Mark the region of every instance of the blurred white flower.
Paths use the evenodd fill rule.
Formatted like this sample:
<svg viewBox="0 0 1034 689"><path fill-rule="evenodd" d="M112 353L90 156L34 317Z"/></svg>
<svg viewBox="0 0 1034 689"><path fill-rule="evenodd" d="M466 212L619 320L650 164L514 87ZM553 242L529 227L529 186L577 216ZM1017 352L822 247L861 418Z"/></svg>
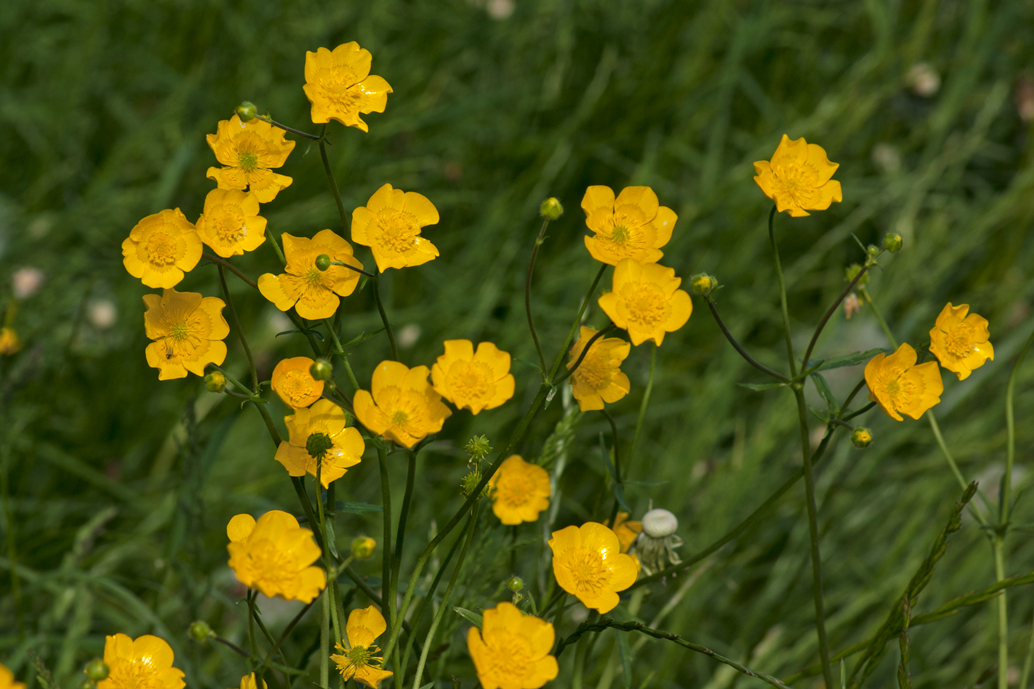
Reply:
<svg viewBox="0 0 1034 689"><path fill-rule="evenodd" d="M397 343L400 349L408 349L414 345L418 340L421 334L421 328L418 324L410 323L400 328L397 335Z"/></svg>
<svg viewBox="0 0 1034 689"><path fill-rule="evenodd" d="M874 164L883 172L887 174L893 174L899 172L901 168L901 155L897 148L892 145L885 143L879 143L874 146L871 153L871 157Z"/></svg>
<svg viewBox="0 0 1034 689"><path fill-rule="evenodd" d="M38 269L31 267L24 267L15 271L12 278L12 286L15 297L20 300L30 297L38 291L45 279L44 273Z"/></svg>
<svg viewBox="0 0 1034 689"><path fill-rule="evenodd" d="M497 20L505 20L513 14L515 7L514 0L489 0L487 6L487 11L490 17Z"/></svg>
<svg viewBox="0 0 1034 689"><path fill-rule="evenodd" d="M933 68L930 64L924 62L915 64L911 67L906 75L906 81L910 89L917 95L924 97L930 97L937 93L940 87L941 81L941 77Z"/></svg>
<svg viewBox="0 0 1034 689"><path fill-rule="evenodd" d="M116 323L118 314L116 305L110 300L106 299L95 299L89 303L87 312L90 323L95 327L100 330L108 329Z"/></svg>

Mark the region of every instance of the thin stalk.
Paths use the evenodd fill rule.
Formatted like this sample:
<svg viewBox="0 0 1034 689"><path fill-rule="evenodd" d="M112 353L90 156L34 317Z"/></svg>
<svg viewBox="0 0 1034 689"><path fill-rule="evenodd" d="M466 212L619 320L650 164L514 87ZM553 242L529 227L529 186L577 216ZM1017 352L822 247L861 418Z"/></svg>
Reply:
<svg viewBox="0 0 1034 689"><path fill-rule="evenodd" d="M329 646L330 628L331 608L332 602L329 595L324 591L322 597L322 613L320 639L320 686L324 689L329 689Z"/></svg>
<svg viewBox="0 0 1034 689"><path fill-rule="evenodd" d="M865 286L860 286L859 291L862 295L865 302L871 309L886 337L895 349L899 346L891 330L879 311L875 306Z"/></svg>
<svg viewBox="0 0 1034 689"><path fill-rule="evenodd" d="M535 241L529 262L526 278L525 289L525 303L527 320L537 354L543 379L546 380L546 364L541 345L535 327L531 307L531 286L534 268L537 256L538 250L544 241L545 232L550 220L548 218L543 221L542 226Z"/></svg>
<svg viewBox="0 0 1034 689"><path fill-rule="evenodd" d="M787 377L767 367L753 359L738 342L733 336L724 323L718 313L714 301L709 295L705 295L705 299L714 318L719 327L729 342L747 363L761 371L783 382L790 382Z"/></svg>
<svg viewBox="0 0 1034 689"><path fill-rule="evenodd" d="M998 606L998 689L1008 689L1008 634L1007 611L1007 592L1003 590L997 601ZM1005 579L1003 545L1004 534L996 534L992 542L994 557L996 580L1001 583Z"/></svg>
<svg viewBox="0 0 1034 689"><path fill-rule="evenodd" d="M379 275L375 275L371 282L378 311L387 334L392 352L392 357L395 362L399 360L398 348L395 336L381 299L379 285Z"/></svg>
<svg viewBox="0 0 1034 689"><path fill-rule="evenodd" d="M1019 369L1023 362L1034 341L1034 331L1032 331L1013 365L1007 387L1006 398L1007 444L1006 470L1003 476L1001 493L1005 499L1001 502L1000 515L1000 520L1003 525L1009 521L1010 504L1011 479L1015 456L1015 438L1014 399L1015 385Z"/></svg>
<svg viewBox="0 0 1034 689"><path fill-rule="evenodd" d="M381 586L385 606L388 610L387 620L395 629L395 601L392 595L390 584L392 568L392 536L391 521L392 517L390 485L390 477L388 473L387 454L383 449L378 448L378 454L382 495L383 519L382 577Z"/></svg>
<svg viewBox="0 0 1034 689"><path fill-rule="evenodd" d="M253 356L245 338L238 316L231 297L225 277L225 271L222 265L218 265L221 286L232 321L234 328L237 333L247 358L252 378L252 383L256 395L259 391L259 382Z"/></svg>
<svg viewBox="0 0 1034 689"><path fill-rule="evenodd" d="M614 454L614 477L616 486L623 486L623 480L621 474L618 440L619 440L616 424L612 416L604 409L600 409L601 414L605 417L610 426L612 434L612 443ZM614 504L609 518L607 523L611 528L614 525L620 505L615 494Z"/></svg>
<svg viewBox="0 0 1034 689"><path fill-rule="evenodd" d="M396 540L394 558L392 564L390 584L390 600L394 601L397 597L398 581L408 517L415 484L417 452L406 449L408 461L406 484L399 520L395 536Z"/></svg>
<svg viewBox="0 0 1034 689"><path fill-rule="evenodd" d="M566 595L566 591L560 590L552 597L546 605L540 612L540 617L545 617L552 608L555 605Z"/></svg>
<svg viewBox="0 0 1034 689"><path fill-rule="evenodd" d="M273 248L281 264L283 264L286 268L287 261L283 251L273 234L267 232L266 236Z"/></svg>
<svg viewBox="0 0 1034 689"><path fill-rule="evenodd" d="M318 144L324 168L339 214L341 222L342 233L347 233L348 225L347 216L326 150L326 142L325 135L327 124L323 124L318 139Z"/></svg>
<svg viewBox="0 0 1034 689"><path fill-rule="evenodd" d="M548 378L551 380L559 369L563 359L569 349L580 326L581 319L603 276L608 265L603 263L597 273L586 295L581 304L573 324L550 370Z"/></svg>
<svg viewBox="0 0 1034 689"><path fill-rule="evenodd" d="M575 373L595 343L615 327L612 322L592 336L583 348L579 356L567 370L560 376L552 380L551 384L555 387Z"/></svg>
<svg viewBox="0 0 1034 689"><path fill-rule="evenodd" d="M1022 670L1020 684L1020 689L1027 689L1031 669L1032 659L1034 656L1034 623L1032 623L1032 627L1028 644L1027 651Z"/></svg>
<svg viewBox="0 0 1034 689"><path fill-rule="evenodd" d="M855 287L859 281L866 273L869 267L868 265L864 265L858 272L854 278L827 311L824 315L817 327L806 349L803 361L803 365L806 369L809 364L810 358L819 337L825 326L833 314L839 306Z"/></svg>
<svg viewBox="0 0 1034 689"><path fill-rule="evenodd" d="M564 591L557 606L557 608L553 618L552 625L555 633L559 632L563 614L569 597L568 593ZM556 645L553 651L553 655L557 655L559 650L563 648L563 643L564 639L558 635Z"/></svg>
<svg viewBox="0 0 1034 689"><path fill-rule="evenodd" d="M770 242L772 248L779 288L784 335L789 365L791 373L791 378L796 378L797 372L792 342L786 294L785 283L777 246L774 236L773 222L777 207L773 206L768 219L768 227ZM827 686L832 686L827 675Z"/></svg>
<svg viewBox="0 0 1034 689"><path fill-rule="evenodd" d="M240 279L254 289L259 290L258 285L246 275L227 261L207 252L203 252L201 257L229 271L234 274Z"/></svg>
<svg viewBox="0 0 1034 689"><path fill-rule="evenodd" d="M255 118L266 122L274 126L296 135L312 140L320 140L323 132L327 126L325 124L320 135L315 135L299 130L290 127L275 121L266 116L256 115Z"/></svg>
<svg viewBox="0 0 1034 689"><path fill-rule="evenodd" d="M640 406L626 473L630 473L631 466L637 455L637 450L647 407L651 396L655 373L656 361L656 355L658 347L655 345L651 348L649 376Z"/></svg>
<svg viewBox="0 0 1034 689"><path fill-rule="evenodd" d="M254 628L254 622L255 618L254 611L254 599L257 594L256 590L249 589L247 595L247 602L249 618L248 632L250 653L250 657L254 659L257 654L257 649Z"/></svg>

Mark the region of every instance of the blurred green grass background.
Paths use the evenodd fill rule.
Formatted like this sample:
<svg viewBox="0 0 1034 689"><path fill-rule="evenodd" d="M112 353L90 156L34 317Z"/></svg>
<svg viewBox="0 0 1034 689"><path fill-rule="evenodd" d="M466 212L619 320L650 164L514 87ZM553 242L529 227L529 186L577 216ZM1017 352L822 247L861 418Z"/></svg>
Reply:
<svg viewBox="0 0 1034 689"><path fill-rule="evenodd" d="M26 651L39 653L62 686L77 684L83 662L101 653L106 633L158 633L171 643L190 686L236 687L244 666L226 650L190 644L184 630L202 617L228 638L241 639L243 618L226 564L224 525L233 513L295 508L293 495L255 413L207 393L197 377L160 384L143 359L142 286L122 268L119 245L139 218L170 206L197 218L215 161L203 138L245 98L285 123L311 131L302 85L305 51L355 40L374 54L373 69L394 87L385 113L368 115L369 135L332 125L330 153L347 210L360 205L384 182L429 196L443 220L424 232L442 251L433 263L383 276L393 322L405 335L404 363L431 365L446 338L491 340L521 360L535 359L523 314L523 280L542 198L558 196L568 213L551 227L535 275L536 321L548 355L553 356L596 269L582 243L581 195L589 184L650 185L680 217L663 261L684 277L706 270L720 279L719 307L733 332L764 364L782 366L777 293L763 224L770 204L752 182L752 161L769 158L783 133L821 144L838 164L845 202L805 219L776 218L799 347L843 284L843 268L862 257L851 235L872 243L888 230L902 233L906 246L872 276L871 292L899 338L919 345L945 302L966 303L989 319L997 358L961 384L949 374L937 415L964 474L993 496L1004 465L1004 388L1013 356L1031 328L1034 201L1034 6L1027 0L814 2L469 0L445 2L98 2L13 0L0 13L0 290L25 349L0 361L0 434L5 498L0 565L0 658L33 688ZM785 391L749 392L735 383L760 381L723 339L702 301L687 326L665 340L628 498L638 517L652 503L677 513L687 556L726 533L798 467L800 452L793 402ZM873 447L859 452L840 436L817 472L830 643L837 650L871 635L920 563L960 493L924 422L892 422L877 411L864 418L875 430ZM787 676L816 660L803 486L797 487L762 524L713 557L702 574L651 587L640 614L650 621L674 599L659 625L770 674ZM423 453L408 556L457 508L465 439L484 432L498 448L537 388L535 370L514 363L518 394L509 405L477 416L454 413L434 447ZM965 687L997 661L993 602L912 631L914 687ZM295 183L264 209L271 232L308 235L339 224L317 154L301 141L283 170ZM455 605L476 609L503 598L500 586L512 567L532 580L543 551L535 529L523 529L524 544L511 563L509 531L485 529ZM592 413L579 421L560 483L558 527L598 514L606 469L597 446L606 423ZM632 687L761 686L707 659L671 645L633 641ZM968 518L919 603L922 610L994 582L990 547ZM264 377L281 357L308 353L273 307L237 281L231 288ZM887 344L865 308L849 321L836 314L816 351L822 358ZM1027 364L1018 387L1017 491L1030 486L1034 365ZM650 361L642 346L627 361L633 392L613 407L626 458ZM474 678L458 617L448 616L438 641L450 645L432 667L436 677ZM1008 594L1014 675L1029 641L1034 591L1021 587ZM379 503L378 474L369 457L339 482L338 498ZM612 636L596 642L584 679L586 686L618 686ZM346 300L346 336L380 327L368 289ZM1034 549L1021 531L1008 542L1007 575L1034 569ZM555 401L518 450L534 458L563 410ZM388 347L380 337L355 350L353 365L364 384ZM341 542L361 533L380 534L377 512L339 518ZM277 267L274 253L267 247L233 261L252 277ZM204 264L179 288L218 295L215 268ZM301 657L318 626L314 615L288 640L288 658ZM27 267L43 274L38 292L16 301L16 278ZM891 686L897 652L891 650L870 686ZM857 367L830 380L841 397L861 376ZM243 372L243 354L231 335L228 369ZM1030 499L1019 499L1015 522L1034 522ZM569 650L558 686L572 682ZM401 495L402 463L392 476Z"/></svg>

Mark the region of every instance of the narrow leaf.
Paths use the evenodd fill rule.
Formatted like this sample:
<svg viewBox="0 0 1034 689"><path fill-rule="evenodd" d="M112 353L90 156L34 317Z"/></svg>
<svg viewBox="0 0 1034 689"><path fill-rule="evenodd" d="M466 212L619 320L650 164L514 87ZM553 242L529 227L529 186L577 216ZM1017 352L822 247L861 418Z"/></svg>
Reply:
<svg viewBox="0 0 1034 689"><path fill-rule="evenodd" d="M737 383L737 385L754 391L762 391L779 387L783 387L787 384L783 382L774 382L772 383L755 384L749 383Z"/></svg>
<svg viewBox="0 0 1034 689"><path fill-rule="evenodd" d="M463 618L474 625L479 629L481 629L483 620L483 616L461 607L453 607L453 610Z"/></svg>

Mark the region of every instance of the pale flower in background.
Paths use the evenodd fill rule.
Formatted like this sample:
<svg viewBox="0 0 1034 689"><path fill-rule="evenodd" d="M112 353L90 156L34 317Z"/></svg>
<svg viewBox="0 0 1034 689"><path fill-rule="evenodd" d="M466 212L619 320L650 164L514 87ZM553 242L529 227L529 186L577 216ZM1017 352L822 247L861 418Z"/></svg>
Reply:
<svg viewBox="0 0 1034 689"><path fill-rule="evenodd" d="M15 271L12 277L12 286L15 297L20 300L30 297L37 292L45 280L45 276L43 272L36 268L30 267L24 267Z"/></svg>
<svg viewBox="0 0 1034 689"><path fill-rule="evenodd" d="M844 301L845 318L849 320L852 316L860 310L860 302L857 296L854 292L851 292L848 297Z"/></svg>
<svg viewBox="0 0 1034 689"><path fill-rule="evenodd" d="M936 94L939 90L941 83L941 77L930 64L923 62L913 65L906 74L906 82L911 90L917 95L928 98Z"/></svg>
<svg viewBox="0 0 1034 689"><path fill-rule="evenodd" d="M97 299L91 301L88 306L87 315L90 322L93 326L100 330L108 329L116 323L118 314L116 305L110 299Z"/></svg>

